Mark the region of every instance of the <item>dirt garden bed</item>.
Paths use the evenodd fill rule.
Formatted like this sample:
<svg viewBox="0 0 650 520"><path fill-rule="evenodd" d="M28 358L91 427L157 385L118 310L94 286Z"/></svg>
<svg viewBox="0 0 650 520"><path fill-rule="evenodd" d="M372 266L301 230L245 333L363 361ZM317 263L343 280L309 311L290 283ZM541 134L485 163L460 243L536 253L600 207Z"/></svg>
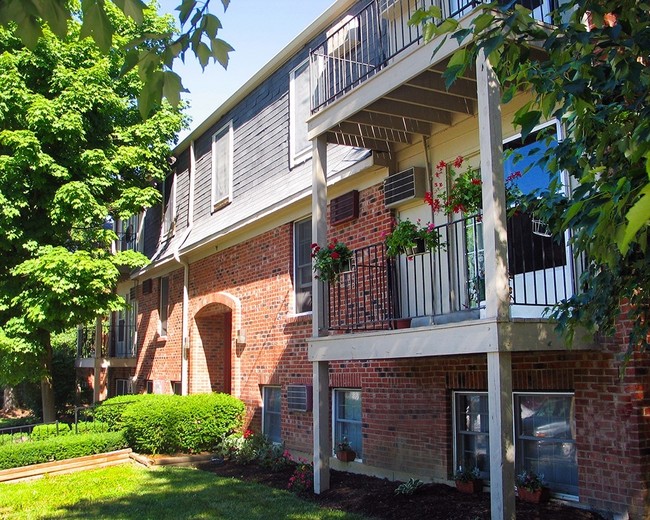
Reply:
<svg viewBox="0 0 650 520"><path fill-rule="evenodd" d="M320 495L309 493L301 493L302 497L323 506L360 514L377 519L409 519L418 518L454 520L490 520L490 500L489 493L481 493L474 495L462 494L452 487L442 484L425 484L412 496L395 495L395 489L399 483L372 477L336 471L331 471L331 489ZM291 469L274 472L258 465L239 465L229 462L220 464L210 463L201 465L200 468L220 475L259 483L277 488L287 489L287 484L292 473ZM517 520L604 520L598 514L553 501L542 505L533 505L516 500Z"/></svg>

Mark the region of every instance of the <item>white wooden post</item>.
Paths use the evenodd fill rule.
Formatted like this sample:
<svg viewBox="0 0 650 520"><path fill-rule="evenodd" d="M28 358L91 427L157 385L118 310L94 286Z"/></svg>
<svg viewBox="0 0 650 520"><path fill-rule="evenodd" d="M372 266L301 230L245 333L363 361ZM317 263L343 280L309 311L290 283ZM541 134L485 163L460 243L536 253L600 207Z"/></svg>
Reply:
<svg viewBox="0 0 650 520"><path fill-rule="evenodd" d="M511 363L511 352L489 352L487 356L488 384L489 425L490 473L491 515L492 520L515 520L514 465L515 449L513 439L512 378Z"/></svg>
<svg viewBox="0 0 650 520"><path fill-rule="evenodd" d="M507 236L505 186L503 162L501 111L501 91L499 83L488 59L481 50L476 62L483 211L484 258L486 297L486 317L502 321L508 320L510 308L507 266ZM515 520L513 422L511 353L498 351L487 353L489 418L491 518L495 520Z"/></svg>
<svg viewBox="0 0 650 520"><path fill-rule="evenodd" d="M312 168L312 242L325 246L327 242L327 224L326 220L327 204L327 181L326 177L327 167L327 142L325 136L319 136L311 142L313 147ZM327 285L320 282L312 271L312 321L313 337L319 337L325 333L327 321L327 309L326 300L322 297L327 294Z"/></svg>
<svg viewBox="0 0 650 520"><path fill-rule="evenodd" d="M489 62L481 51L476 63L481 173L482 185L485 284L486 296L486 318L495 318L499 320L507 320L509 316L509 287L507 271L507 234L503 161L501 110L500 102L501 94L499 83Z"/></svg>
<svg viewBox="0 0 650 520"><path fill-rule="evenodd" d="M329 363L326 361L313 362L313 433L314 491L317 495L330 488L330 476L329 459L331 452L331 437L329 433Z"/></svg>
<svg viewBox="0 0 650 520"><path fill-rule="evenodd" d="M314 492L318 494L329 489L330 484L329 458L331 451L329 429L329 362L313 362L313 452L314 474ZM326 220L327 202L327 142L325 136L320 136L313 140L312 175L312 241L325 246L327 239L327 224ZM324 297L327 293L327 285L312 277L312 336L317 337L325 334L327 326L327 302Z"/></svg>

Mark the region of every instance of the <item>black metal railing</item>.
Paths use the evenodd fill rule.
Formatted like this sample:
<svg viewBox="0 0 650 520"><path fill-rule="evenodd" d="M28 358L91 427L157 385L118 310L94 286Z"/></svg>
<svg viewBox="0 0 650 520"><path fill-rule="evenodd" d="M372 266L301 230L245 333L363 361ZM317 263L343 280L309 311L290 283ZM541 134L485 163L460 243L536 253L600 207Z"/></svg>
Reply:
<svg viewBox="0 0 650 520"><path fill-rule="evenodd" d="M483 225L481 215L475 215L437 226L441 247L413 255L401 255L395 258L387 258L384 242L356 250L350 272L341 273L335 283L330 284L327 299L329 315L328 326L330 330L356 331L394 328L397 318L411 318L411 326L435 324L479 318L484 305L486 285L484 262ZM564 237L551 237L543 224L536 221L526 213L515 213L508 217L508 273L510 280L511 305L548 307L574 294L576 290L576 275L571 253ZM531 317L540 315L540 311L534 311Z"/></svg>
<svg viewBox="0 0 650 520"><path fill-rule="evenodd" d="M137 356L136 330L134 324L128 324L121 320L116 320L116 324L109 326L106 321L102 327L102 337L98 357L132 358ZM95 343L96 327L94 326L79 327L77 335L77 358L91 358L95 357Z"/></svg>
<svg viewBox="0 0 650 520"><path fill-rule="evenodd" d="M420 25L409 25L408 22L417 9L426 9L434 5L440 7L443 19L450 18L460 18L468 14L482 2L475 0L374 0L354 16L348 15L327 32L325 41L316 48L311 50L310 63L312 93L311 106L312 113L329 104L367 79L389 63L395 56L421 41L423 35ZM534 18L550 23L550 15L554 0L521 0L519 3L532 10Z"/></svg>

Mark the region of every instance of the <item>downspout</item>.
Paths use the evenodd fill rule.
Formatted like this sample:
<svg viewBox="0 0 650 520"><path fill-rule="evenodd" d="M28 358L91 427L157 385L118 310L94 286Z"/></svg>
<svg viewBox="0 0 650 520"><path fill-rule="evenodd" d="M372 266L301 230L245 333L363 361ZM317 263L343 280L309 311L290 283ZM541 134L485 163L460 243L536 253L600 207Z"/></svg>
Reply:
<svg viewBox="0 0 650 520"><path fill-rule="evenodd" d="M189 148L190 159L189 172L189 178L188 225L173 251L173 256L176 261L184 267L183 287L182 320L181 368L181 394L186 396L189 392L189 356L190 347L189 336L189 262L185 259L180 257L179 251L191 233L193 226L194 200L195 162L194 141L191 141Z"/></svg>

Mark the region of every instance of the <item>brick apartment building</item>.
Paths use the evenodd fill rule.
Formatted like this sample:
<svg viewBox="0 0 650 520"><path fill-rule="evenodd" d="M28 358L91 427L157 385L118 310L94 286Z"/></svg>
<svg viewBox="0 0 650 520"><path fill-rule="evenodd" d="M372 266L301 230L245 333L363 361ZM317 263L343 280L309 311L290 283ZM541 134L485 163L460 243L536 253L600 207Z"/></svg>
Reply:
<svg viewBox="0 0 650 520"><path fill-rule="evenodd" d="M79 367L97 399L128 392L178 393L229 392L247 403L247 424L295 452L314 456L316 491L328 488L330 467L402 479L417 477L447 483L458 466L476 466L489 483L494 518L509 518L514 506L514 473L528 468L543 473L555 497L623 517L648 517L649 377L647 356L633 359L619 378L620 354L626 347L626 322L620 321L620 335L603 341L581 341L568 350L541 312L548 306L574 293L580 268L565 237L548 237L528 216L507 217L504 178L524 167L502 157L504 148L527 152L532 148L510 124L514 111L528 99L525 93L501 108L488 63L481 62L447 92L440 75L457 44L449 40L432 59L437 42L423 45L418 28L406 24L413 8L407 0L339 0L176 147L174 169L162 188L165 205L118 224L119 247L134 247L151 257L152 263L123 282L118 289L132 306L110 317L91 334L80 334ZM433 213L422 197L436 183L436 165L460 157L481 172L482 215ZM386 257L384 239L396 219L434 223L446 247L413 256ZM355 253L351 268L329 286L312 277L311 243L344 242ZM358 458L347 465L334 459L332 446L344 436L351 441ZM523 176L519 186L524 192L547 182L547 173L536 167ZM444 3L445 14L471 20L471 4ZM561 139L563 128L554 120L538 129ZM540 20L547 19L550 5L544 0L533 11ZM395 329L396 318L410 318L410 328Z"/></svg>

